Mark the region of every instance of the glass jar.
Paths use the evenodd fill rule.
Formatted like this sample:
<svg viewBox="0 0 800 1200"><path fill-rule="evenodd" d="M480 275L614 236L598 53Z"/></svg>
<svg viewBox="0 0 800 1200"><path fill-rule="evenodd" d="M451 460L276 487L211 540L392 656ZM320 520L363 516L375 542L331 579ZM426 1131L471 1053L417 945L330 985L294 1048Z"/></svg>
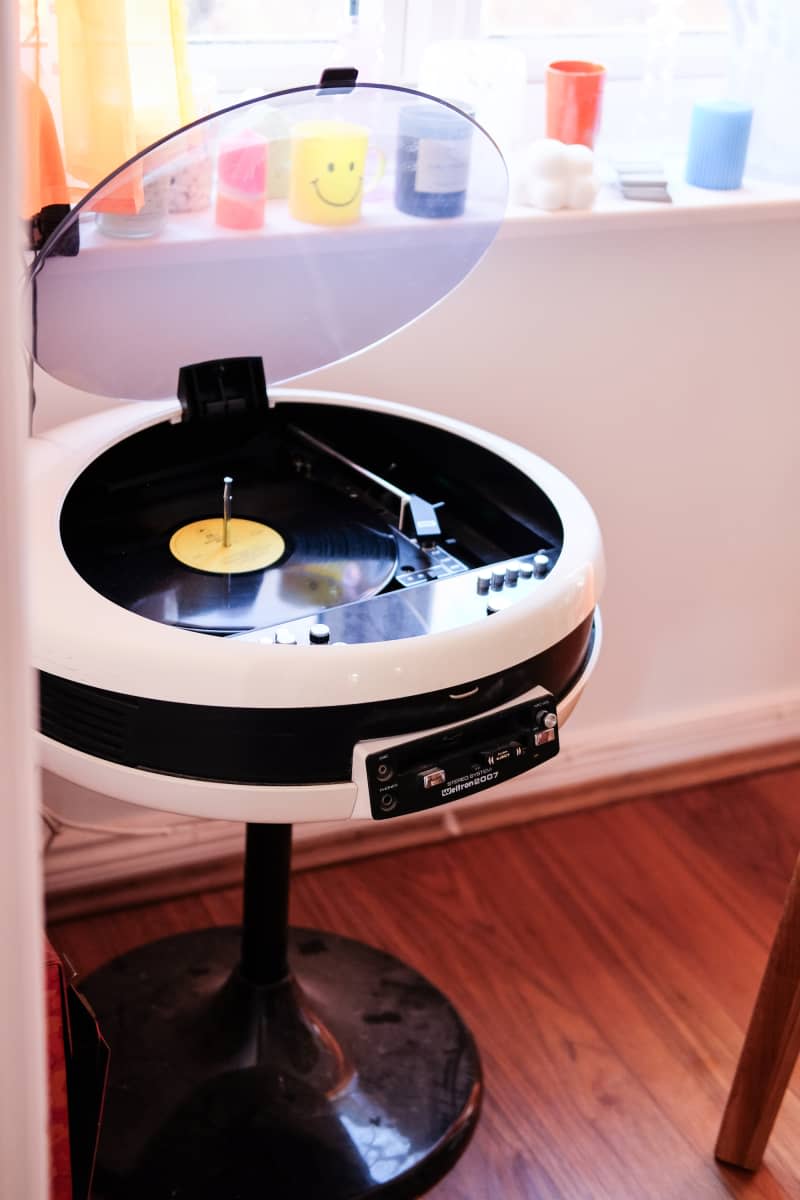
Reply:
<svg viewBox="0 0 800 1200"><path fill-rule="evenodd" d="M97 212L97 229L106 236L120 238L145 238L159 235L165 224L168 207L169 177L164 171L148 175L142 182L142 203L135 212L125 212L104 210Z"/></svg>

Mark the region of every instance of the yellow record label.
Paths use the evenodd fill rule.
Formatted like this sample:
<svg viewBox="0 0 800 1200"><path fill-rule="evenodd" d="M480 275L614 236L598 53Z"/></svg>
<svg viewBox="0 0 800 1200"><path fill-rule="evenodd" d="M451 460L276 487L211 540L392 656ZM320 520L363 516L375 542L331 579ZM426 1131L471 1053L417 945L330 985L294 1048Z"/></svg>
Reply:
<svg viewBox="0 0 800 1200"><path fill-rule="evenodd" d="M229 547L223 544L223 518L211 518L187 524L174 533L169 544L170 551L178 561L197 570L219 574L243 573L266 568L279 560L285 551L285 541L277 531L259 522L240 518L231 518L229 524Z"/></svg>

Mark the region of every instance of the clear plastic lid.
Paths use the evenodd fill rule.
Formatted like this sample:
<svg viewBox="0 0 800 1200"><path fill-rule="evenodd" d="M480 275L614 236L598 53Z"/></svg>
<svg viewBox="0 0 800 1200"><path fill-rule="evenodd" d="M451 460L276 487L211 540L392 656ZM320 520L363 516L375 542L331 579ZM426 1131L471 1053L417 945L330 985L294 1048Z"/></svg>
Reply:
<svg viewBox="0 0 800 1200"><path fill-rule="evenodd" d="M407 89L365 84L346 90L312 87L283 92L238 105L184 128L131 160L84 198L51 238L34 265L33 354L44 371L68 384L93 393L128 399L162 398L176 393L179 369L186 364L239 356L261 357L268 385L283 382L356 353L403 327L449 293L474 268L492 241L505 211L509 180L502 155L488 135L456 106Z"/></svg>

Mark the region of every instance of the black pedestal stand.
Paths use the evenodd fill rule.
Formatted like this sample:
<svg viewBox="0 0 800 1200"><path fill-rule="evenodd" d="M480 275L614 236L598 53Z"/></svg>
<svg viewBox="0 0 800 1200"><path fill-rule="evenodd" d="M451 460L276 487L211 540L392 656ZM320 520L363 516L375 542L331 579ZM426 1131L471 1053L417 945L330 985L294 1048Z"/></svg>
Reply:
<svg viewBox="0 0 800 1200"><path fill-rule="evenodd" d="M214 928L167 938L121 956L90 976L83 986L111 1049L110 1078L92 1200L358 1200L367 1196L403 1200L420 1196L442 1178L464 1150L477 1120L481 1095L480 1063L472 1037L446 998L421 976L396 959L360 943L326 933L287 928L291 826L250 825L247 830L243 928Z"/></svg>

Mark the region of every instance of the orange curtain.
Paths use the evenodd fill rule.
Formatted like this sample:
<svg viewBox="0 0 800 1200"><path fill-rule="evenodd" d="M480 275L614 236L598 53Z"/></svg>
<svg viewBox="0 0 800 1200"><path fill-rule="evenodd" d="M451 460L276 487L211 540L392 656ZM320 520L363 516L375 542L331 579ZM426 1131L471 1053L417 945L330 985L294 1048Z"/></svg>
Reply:
<svg viewBox="0 0 800 1200"><path fill-rule="evenodd" d="M21 137L24 150L22 176L22 217L31 218L46 206L69 203L69 193L55 124L49 104L40 85L23 73L21 79Z"/></svg>
<svg viewBox="0 0 800 1200"><path fill-rule="evenodd" d="M47 39L47 32L40 21L39 0L19 0L20 68L20 134L23 151L21 167L21 215L28 220L47 206L69 204L69 195L57 129L42 78L47 72L42 70L42 45Z"/></svg>
<svg viewBox="0 0 800 1200"><path fill-rule="evenodd" d="M54 0L55 44L47 49L56 52L63 159L73 196L87 191L144 147L192 120L194 113L187 61L183 0ZM141 186L121 188L102 205L120 212L135 212L141 201ZM19 0L23 17L30 21L31 7L38 27L38 0ZM41 193L46 191L43 174Z"/></svg>
<svg viewBox="0 0 800 1200"><path fill-rule="evenodd" d="M136 152L133 104L127 56L126 6L124 0L57 0L56 6L58 63L61 99L64 153L67 170L82 186L91 187Z"/></svg>

